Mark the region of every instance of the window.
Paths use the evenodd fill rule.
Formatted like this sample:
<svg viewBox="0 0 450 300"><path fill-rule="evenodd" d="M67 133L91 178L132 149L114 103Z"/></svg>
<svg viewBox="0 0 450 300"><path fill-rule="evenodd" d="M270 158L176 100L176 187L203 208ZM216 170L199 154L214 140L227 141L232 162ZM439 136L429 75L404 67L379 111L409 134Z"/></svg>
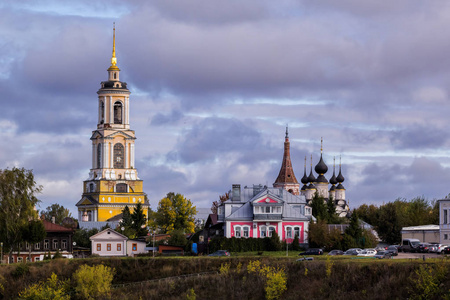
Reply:
<svg viewBox="0 0 450 300"><path fill-rule="evenodd" d="M114 103L114 124L122 124L122 103L119 101L118 101Z"/></svg>
<svg viewBox="0 0 450 300"><path fill-rule="evenodd" d="M121 244L117 244L117 251L121 251Z"/></svg>
<svg viewBox="0 0 450 300"><path fill-rule="evenodd" d="M116 185L116 192L121 193L126 193L127 191L127 184L123 183L120 183Z"/></svg>
<svg viewBox="0 0 450 300"><path fill-rule="evenodd" d="M448 240L448 234L444 234L444 240Z"/></svg>
<svg viewBox="0 0 450 300"><path fill-rule="evenodd" d="M97 244L97 251L101 251L101 244Z"/></svg>
<svg viewBox="0 0 450 300"><path fill-rule="evenodd" d="M40 243L36 243L34 246L35 251L36 250L39 250L40 248Z"/></svg>
<svg viewBox="0 0 450 300"><path fill-rule="evenodd" d="M132 251L137 251L137 243L133 243L132 246Z"/></svg>
<svg viewBox="0 0 450 300"><path fill-rule="evenodd" d="M260 229L260 237L264 238L265 236L266 238L266 228L265 226L261 226Z"/></svg>
<svg viewBox="0 0 450 300"><path fill-rule="evenodd" d="M58 249L59 245L58 240L53 240L53 249Z"/></svg>
<svg viewBox="0 0 450 300"><path fill-rule="evenodd" d="M40 257L35 257L34 260L35 262L40 261Z"/></svg>
<svg viewBox="0 0 450 300"><path fill-rule="evenodd" d="M104 122L104 102L102 101L100 101L100 115L101 121L100 119L100 124L103 124Z"/></svg>
<svg viewBox="0 0 450 300"><path fill-rule="evenodd" d="M49 249L50 245L50 244L49 240L44 240L44 249Z"/></svg>
<svg viewBox="0 0 450 300"><path fill-rule="evenodd" d="M282 212L282 207L280 206L255 206L254 209L254 213L259 214L259 213L272 214L281 214Z"/></svg>
<svg viewBox="0 0 450 300"><path fill-rule="evenodd" d="M292 238L292 229L291 227L287 227L286 230L286 238Z"/></svg>
<svg viewBox="0 0 450 300"><path fill-rule="evenodd" d="M124 146L120 143L116 143L114 146L114 168L117 169L123 169L124 167Z"/></svg>
<svg viewBox="0 0 450 300"><path fill-rule="evenodd" d="M448 223L448 210L444 209L443 213L444 211L444 218L443 223L446 224Z"/></svg>
<svg viewBox="0 0 450 300"><path fill-rule="evenodd" d="M62 240L61 245L61 249L67 249L67 240Z"/></svg>
<svg viewBox="0 0 450 300"><path fill-rule="evenodd" d="M29 257L26 257L26 262L30 262L30 261Z"/></svg>
<svg viewBox="0 0 450 300"><path fill-rule="evenodd" d="M17 262L22 262L23 260L23 258L21 257L17 257Z"/></svg>
<svg viewBox="0 0 450 300"><path fill-rule="evenodd" d="M295 236L300 237L300 228L298 227L294 227L294 238Z"/></svg>
<svg viewBox="0 0 450 300"><path fill-rule="evenodd" d="M244 228L243 226L243 237L248 238L249 236L249 227L245 226Z"/></svg>
<svg viewBox="0 0 450 300"><path fill-rule="evenodd" d="M269 226L268 235L270 238L272 236L272 232L276 231L275 230L275 228L271 226L270 228Z"/></svg>
<svg viewBox="0 0 450 300"><path fill-rule="evenodd" d="M90 183L89 186L89 192L92 192L90 193L95 192L95 187L94 183Z"/></svg>
<svg viewBox="0 0 450 300"><path fill-rule="evenodd" d="M28 250L30 246L28 242L25 243L25 248Z"/></svg>
<svg viewBox="0 0 450 300"><path fill-rule="evenodd" d="M270 213L271 211L271 207L265 207L265 213Z"/></svg>
<svg viewBox="0 0 450 300"><path fill-rule="evenodd" d="M107 251L111 251L111 244L107 244Z"/></svg>
<svg viewBox="0 0 450 300"><path fill-rule="evenodd" d="M235 228L235 236L236 238L240 238L241 236L241 227L237 226Z"/></svg>
<svg viewBox="0 0 450 300"><path fill-rule="evenodd" d="M97 146L97 167L98 169L101 168L102 150L102 145L100 142Z"/></svg>
<svg viewBox="0 0 450 300"><path fill-rule="evenodd" d="M307 207L306 209L305 207L305 214L307 215L311 215L311 208Z"/></svg>

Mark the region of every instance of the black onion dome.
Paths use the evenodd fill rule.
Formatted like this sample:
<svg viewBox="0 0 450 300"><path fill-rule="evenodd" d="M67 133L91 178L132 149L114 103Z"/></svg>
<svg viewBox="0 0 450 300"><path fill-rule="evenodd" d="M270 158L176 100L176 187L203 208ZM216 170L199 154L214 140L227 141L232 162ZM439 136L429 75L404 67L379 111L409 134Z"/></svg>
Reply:
<svg viewBox="0 0 450 300"><path fill-rule="evenodd" d="M329 183L330 181L330 184L334 185L338 183L338 182L336 178L335 174L333 171L333 176L331 177Z"/></svg>
<svg viewBox="0 0 450 300"><path fill-rule="evenodd" d="M311 182L307 188L308 189L316 189L315 185L312 183Z"/></svg>
<svg viewBox="0 0 450 300"><path fill-rule="evenodd" d="M324 162L322 157L322 153L320 159L318 163L315 167L315 172L319 174L324 174L328 171L328 167L327 166Z"/></svg>
<svg viewBox="0 0 450 300"><path fill-rule="evenodd" d="M317 180L316 179L312 172L312 167L311 170L309 177L308 175L308 182L313 183Z"/></svg>
<svg viewBox="0 0 450 300"><path fill-rule="evenodd" d="M341 168L339 171L339 173L336 179L337 181L337 182L341 183L344 182L345 179L341 172Z"/></svg>
<svg viewBox="0 0 450 300"><path fill-rule="evenodd" d="M328 182L324 175L320 174L316 180L316 183L327 183L328 185Z"/></svg>
<svg viewBox="0 0 450 300"><path fill-rule="evenodd" d="M345 190L344 186L343 185L339 183L337 187L336 188L336 189L341 190Z"/></svg>
<svg viewBox="0 0 450 300"><path fill-rule="evenodd" d="M329 191L332 192L330 191L335 191L336 187L333 185L332 185Z"/></svg>
<svg viewBox="0 0 450 300"><path fill-rule="evenodd" d="M305 183L301 189L303 191L305 191L307 189L307 185Z"/></svg>
<svg viewBox="0 0 450 300"><path fill-rule="evenodd" d="M304 175L301 179L301 183L305 184L309 183L308 176L306 175L306 171L305 169Z"/></svg>

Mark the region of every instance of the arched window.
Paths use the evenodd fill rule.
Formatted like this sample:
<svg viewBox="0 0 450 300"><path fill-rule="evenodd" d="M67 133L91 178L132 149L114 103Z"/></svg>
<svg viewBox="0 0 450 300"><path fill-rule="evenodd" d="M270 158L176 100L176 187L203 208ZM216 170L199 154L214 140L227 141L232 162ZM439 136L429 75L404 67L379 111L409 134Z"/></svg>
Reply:
<svg viewBox="0 0 450 300"><path fill-rule="evenodd" d="M261 226L260 229L260 237L263 238L267 236L266 231L266 226Z"/></svg>
<svg viewBox="0 0 450 300"><path fill-rule="evenodd" d="M100 124L103 124L104 122L104 109L105 111L104 103L105 102L101 101L100 106Z"/></svg>
<svg viewBox="0 0 450 300"><path fill-rule="evenodd" d="M246 238L250 237L249 236L249 228L248 226L244 226L243 229L243 231L242 236Z"/></svg>
<svg viewBox="0 0 450 300"><path fill-rule="evenodd" d="M235 236L236 238L240 238L241 236L241 228L240 226L236 226L235 229Z"/></svg>
<svg viewBox="0 0 450 300"><path fill-rule="evenodd" d="M122 111L123 111L122 107L122 103L119 101L118 101L114 103L114 124L122 124Z"/></svg>
<svg viewBox="0 0 450 300"><path fill-rule="evenodd" d="M291 227L287 227L286 230L286 238L292 238L292 229Z"/></svg>
<svg viewBox="0 0 450 300"><path fill-rule="evenodd" d="M114 78L115 80L117 76L115 75L117 75L114 71Z"/></svg>
<svg viewBox="0 0 450 300"><path fill-rule="evenodd" d="M268 230L268 237L271 237L273 232L275 231L275 227L271 226L270 226Z"/></svg>
<svg viewBox="0 0 450 300"><path fill-rule="evenodd" d="M98 169L101 168L102 151L102 145L100 142L97 146L97 167Z"/></svg>
<svg viewBox="0 0 450 300"><path fill-rule="evenodd" d="M116 192L121 193L126 193L127 191L127 184L123 183L120 183L116 185Z"/></svg>
<svg viewBox="0 0 450 300"><path fill-rule="evenodd" d="M118 143L117 142L114 146L114 168L117 169L123 169L124 167L124 147L122 144Z"/></svg>
<svg viewBox="0 0 450 300"><path fill-rule="evenodd" d="M300 228L298 227L294 227L294 238L295 236L300 237Z"/></svg>

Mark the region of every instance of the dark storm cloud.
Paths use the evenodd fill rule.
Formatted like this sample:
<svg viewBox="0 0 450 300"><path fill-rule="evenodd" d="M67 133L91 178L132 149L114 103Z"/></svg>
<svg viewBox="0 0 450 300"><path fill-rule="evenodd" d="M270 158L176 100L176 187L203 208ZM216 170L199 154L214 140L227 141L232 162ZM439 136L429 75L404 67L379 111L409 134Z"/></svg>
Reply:
<svg viewBox="0 0 450 300"><path fill-rule="evenodd" d="M179 160L180 162L189 164L199 162L203 164L208 163L212 161L219 156L226 154L231 154L239 156L247 152L256 152L265 146L265 143L262 141L260 133L250 126L236 119L214 118L206 118L193 126L191 129L185 131L177 145L175 150L168 154L168 160Z"/></svg>
<svg viewBox="0 0 450 300"><path fill-rule="evenodd" d="M395 148L400 149L420 149L439 148L443 146L448 138L448 130L444 130L430 126L426 126L420 125L415 124L405 128L391 132L390 137L391 142Z"/></svg>
<svg viewBox="0 0 450 300"><path fill-rule="evenodd" d="M160 126L168 124L175 123L179 121L184 117L183 113L180 110L176 109L172 110L170 114L157 113L152 119L150 123L150 125L156 126Z"/></svg>

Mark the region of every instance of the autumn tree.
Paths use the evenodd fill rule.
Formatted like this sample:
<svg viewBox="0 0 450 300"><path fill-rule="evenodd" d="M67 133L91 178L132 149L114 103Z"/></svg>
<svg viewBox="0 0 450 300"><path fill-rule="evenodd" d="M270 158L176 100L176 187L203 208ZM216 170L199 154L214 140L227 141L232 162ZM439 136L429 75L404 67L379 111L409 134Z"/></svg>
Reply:
<svg viewBox="0 0 450 300"><path fill-rule="evenodd" d="M195 216L197 212L196 208L189 199L187 199L182 195L178 193L169 192L166 197L160 200L157 210L154 214L155 222L162 232L165 233L175 230L182 230L187 233L193 233L195 228Z"/></svg>
<svg viewBox="0 0 450 300"><path fill-rule="evenodd" d="M14 168L10 170L6 169L0 171L0 239L3 243L4 247L9 250L9 255L11 258L13 249L22 241L22 236L23 228L27 226L29 219L37 219L37 212L33 209L40 201L34 196L42 190L41 186L36 185L32 171L21 168Z"/></svg>
<svg viewBox="0 0 450 300"><path fill-rule="evenodd" d="M228 192L223 195L220 195L219 197L219 201L214 201L212 205L211 210L213 214L216 214L219 206L226 201L230 199L230 192Z"/></svg>
<svg viewBox="0 0 450 300"><path fill-rule="evenodd" d="M22 240L29 243L29 260L31 263L31 252L33 245L44 240L47 234L43 223L41 220L31 220L27 225L23 227L22 232Z"/></svg>
<svg viewBox="0 0 450 300"><path fill-rule="evenodd" d="M52 217L55 217L55 223L58 224L62 224L64 219L68 217L72 219L72 216L69 210L63 206L56 203L47 207L45 211L41 211L41 215L43 215L46 220L51 222L52 221Z"/></svg>

